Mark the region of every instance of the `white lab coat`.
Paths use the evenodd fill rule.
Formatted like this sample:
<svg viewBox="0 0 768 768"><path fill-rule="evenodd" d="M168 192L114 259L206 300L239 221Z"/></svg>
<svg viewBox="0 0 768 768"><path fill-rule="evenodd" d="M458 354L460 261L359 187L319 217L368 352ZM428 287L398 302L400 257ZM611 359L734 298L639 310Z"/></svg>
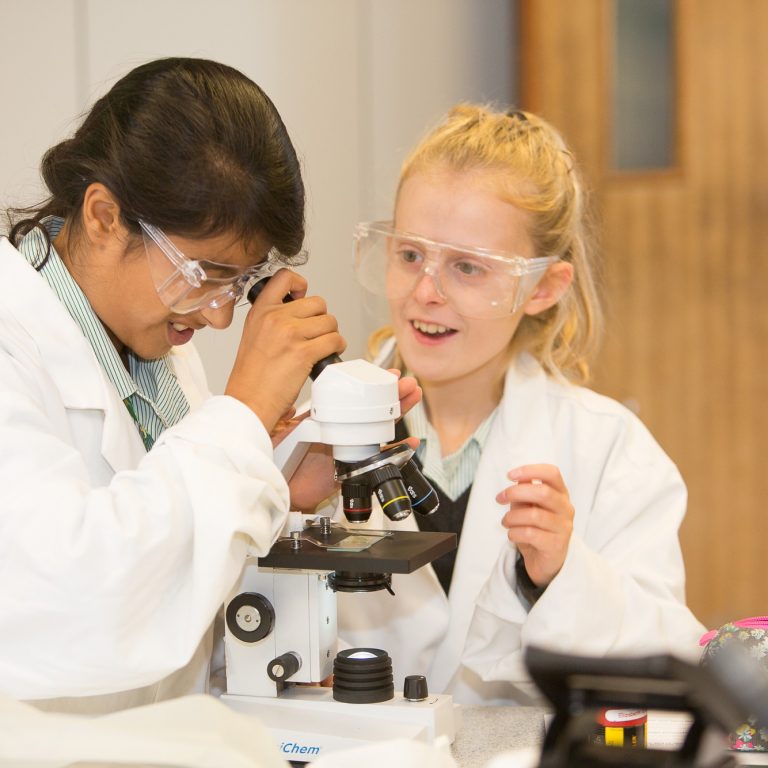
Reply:
<svg viewBox="0 0 768 768"><path fill-rule="evenodd" d="M289 500L287 485L272 461L271 439L256 416L240 402L227 396L210 397L198 356L190 345L172 350L173 365L192 410L179 424L165 431L148 454L127 409L103 371L82 332L47 285L5 238L0 239L0 586L0 693L23 699L78 696L78 701L48 701L45 707L98 713L203 689L207 675L209 626L239 575L249 543L260 553L267 551L285 521Z"/></svg>
<svg viewBox="0 0 768 768"><path fill-rule="evenodd" d="M502 402L483 451L467 507L450 593L447 599L430 565L408 575L393 575L394 598L385 592L339 595L340 636L345 646L384 648L392 656L396 688L401 688L406 674L426 674L431 692L450 692L457 701L470 704L531 704L538 698L522 664L525 645L534 644L565 653L592 655L638 655L669 651L690 659L698 654L697 641L704 629L684 603L684 568L677 533L685 512L687 493L679 472L639 420L621 405L592 391L554 381L527 355L508 370ZM500 521L505 509L494 500L497 493L510 484L505 474L518 465L547 462L560 468L575 511L574 528L563 568L530 610L516 592L515 562L517 553ZM368 525L417 530L413 515L402 523L392 523L378 511Z"/></svg>

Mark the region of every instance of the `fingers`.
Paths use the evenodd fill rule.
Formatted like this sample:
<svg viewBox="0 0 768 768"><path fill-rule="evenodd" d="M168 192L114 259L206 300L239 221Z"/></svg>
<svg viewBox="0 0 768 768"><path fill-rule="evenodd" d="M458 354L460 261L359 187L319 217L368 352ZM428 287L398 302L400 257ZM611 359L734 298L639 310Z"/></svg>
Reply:
<svg viewBox="0 0 768 768"><path fill-rule="evenodd" d="M394 447L394 446L404 444L408 446L411 450L415 451L418 447L420 443L420 439L413 437L408 437L401 441L396 441L382 446L382 450L385 450Z"/></svg>
<svg viewBox="0 0 768 768"><path fill-rule="evenodd" d="M339 332L336 318L328 313L325 301L321 297L305 295L307 284L304 278L289 270L281 270L265 286L255 301L246 318L238 353L224 393L242 401L257 414L270 433L293 404L315 363L319 360L345 349L346 343ZM288 294L297 298L287 302L283 301Z"/></svg>
<svg viewBox="0 0 768 768"><path fill-rule="evenodd" d="M308 284L305 278L289 269L284 268L279 270L271 277L267 279L254 304L254 305L281 304L288 294L295 299L301 298L305 296Z"/></svg>
<svg viewBox="0 0 768 768"><path fill-rule="evenodd" d="M515 468L507 474L512 483L497 495L496 501L510 506L502 518L502 525L507 528L507 536L510 542L516 545L524 560L527 573L536 586L546 586L561 569L564 563L573 529L574 510L561 474L557 467L549 464L532 464Z"/></svg>
<svg viewBox="0 0 768 768"><path fill-rule="evenodd" d="M281 421L290 421L295 416L296 412L296 407L291 407L280 417Z"/></svg>
<svg viewBox="0 0 768 768"><path fill-rule="evenodd" d="M398 387L400 403L401 416L408 412L412 408L422 399L422 389L413 377L404 377L398 381Z"/></svg>
<svg viewBox="0 0 768 768"><path fill-rule="evenodd" d="M547 531L537 527L531 526L514 526L508 529L507 534L509 541L517 546L523 554L531 550L538 552L550 552L559 548L562 538L558 533Z"/></svg>
<svg viewBox="0 0 768 768"><path fill-rule="evenodd" d="M558 467L550 464L532 464L517 467L508 472L507 477L511 480L517 483L530 483L536 480L548 485L561 492L567 492L566 487Z"/></svg>
<svg viewBox="0 0 768 768"><path fill-rule="evenodd" d="M309 416L309 411L305 412L297 416L295 414L295 408L291 408L278 419L274 427L270 432L271 439L274 448L283 440L305 419Z"/></svg>
<svg viewBox="0 0 768 768"><path fill-rule="evenodd" d="M572 530L572 520L568 516L536 506L519 506L506 512L502 519L502 525L510 530L510 535L513 529L519 530L526 529L536 530L542 533L556 533L561 534Z"/></svg>
<svg viewBox="0 0 768 768"><path fill-rule="evenodd" d="M397 369L393 368L387 370L398 377L398 390L400 405L401 417L406 413L422 399L422 390L416 379L411 376L407 376L401 377L401 371Z"/></svg>
<svg viewBox="0 0 768 768"><path fill-rule="evenodd" d="M564 484L553 485L534 477L525 481L516 481L497 494L496 501L501 504L518 505L534 505L550 510L558 510L568 498Z"/></svg>
<svg viewBox="0 0 768 768"><path fill-rule="evenodd" d="M508 528L535 528L544 532L571 533L574 510L559 469L553 465L537 464L515 468L507 474L513 482L496 495L496 502L510 506L502 519L502 524Z"/></svg>

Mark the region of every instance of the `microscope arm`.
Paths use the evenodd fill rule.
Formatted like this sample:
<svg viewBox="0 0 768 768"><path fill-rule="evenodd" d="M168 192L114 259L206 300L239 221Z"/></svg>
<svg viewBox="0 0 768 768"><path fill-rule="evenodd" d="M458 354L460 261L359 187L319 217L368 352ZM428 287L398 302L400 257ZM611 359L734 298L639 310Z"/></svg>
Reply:
<svg viewBox="0 0 768 768"><path fill-rule="evenodd" d="M304 418L275 448L273 454L275 464L280 467L286 481L290 480L312 444L322 442L322 429L319 423L309 418Z"/></svg>

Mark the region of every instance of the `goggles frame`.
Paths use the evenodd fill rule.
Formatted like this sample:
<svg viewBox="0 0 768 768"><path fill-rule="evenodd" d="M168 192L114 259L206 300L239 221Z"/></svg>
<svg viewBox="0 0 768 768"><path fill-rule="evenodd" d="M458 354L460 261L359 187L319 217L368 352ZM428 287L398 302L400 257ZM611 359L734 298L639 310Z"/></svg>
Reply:
<svg viewBox="0 0 768 768"><path fill-rule="evenodd" d="M418 282L424 275L428 275L432 280L441 297L447 301L453 301L443 288L440 278L441 263L436 268L430 265L429 254L437 252L438 256L447 252L489 260L500 267L505 276L521 278L536 277L535 281L520 280L515 299L510 309L502 312L490 312L487 317L502 316L512 313L518 309L550 266L561 259L558 255L540 257L526 258L514 253L478 247L461 245L443 242L395 228L392 221L361 222L356 226L354 234L355 248L355 270L358 281L370 292L392 298L401 298L414 289ZM381 289L387 287L383 274L376 283L367 284L361 277L362 241L372 235L384 238L398 238L419 248L425 255L424 262L418 273L414 275L414 282L410 289L401 296L391 296ZM495 305L490 302L489 309ZM460 314L466 314L457 309Z"/></svg>
<svg viewBox="0 0 768 768"><path fill-rule="evenodd" d="M150 264L150 271L159 297L168 308L179 314L187 314L202 309L218 309L233 301L237 301L243 294L247 285L252 282L274 274L282 265L279 252L275 249L270 250L264 262L245 268L204 259L200 260L189 258L178 248L162 230L139 218L138 222L143 234L146 254ZM147 238L158 247L174 269L166 278L159 277L153 263ZM230 273L229 277L210 277L209 272ZM204 293L188 299L190 292L202 289Z"/></svg>

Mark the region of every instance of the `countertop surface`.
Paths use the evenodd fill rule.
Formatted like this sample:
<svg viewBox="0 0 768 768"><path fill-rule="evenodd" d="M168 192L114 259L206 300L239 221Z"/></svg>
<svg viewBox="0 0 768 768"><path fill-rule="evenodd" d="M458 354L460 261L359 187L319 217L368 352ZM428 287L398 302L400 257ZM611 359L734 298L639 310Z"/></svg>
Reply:
<svg viewBox="0 0 768 768"><path fill-rule="evenodd" d="M453 756L460 768L483 768L493 756L510 750L541 745L544 738L546 709L535 707L491 707L469 706L461 708L461 725L451 750Z"/></svg>

